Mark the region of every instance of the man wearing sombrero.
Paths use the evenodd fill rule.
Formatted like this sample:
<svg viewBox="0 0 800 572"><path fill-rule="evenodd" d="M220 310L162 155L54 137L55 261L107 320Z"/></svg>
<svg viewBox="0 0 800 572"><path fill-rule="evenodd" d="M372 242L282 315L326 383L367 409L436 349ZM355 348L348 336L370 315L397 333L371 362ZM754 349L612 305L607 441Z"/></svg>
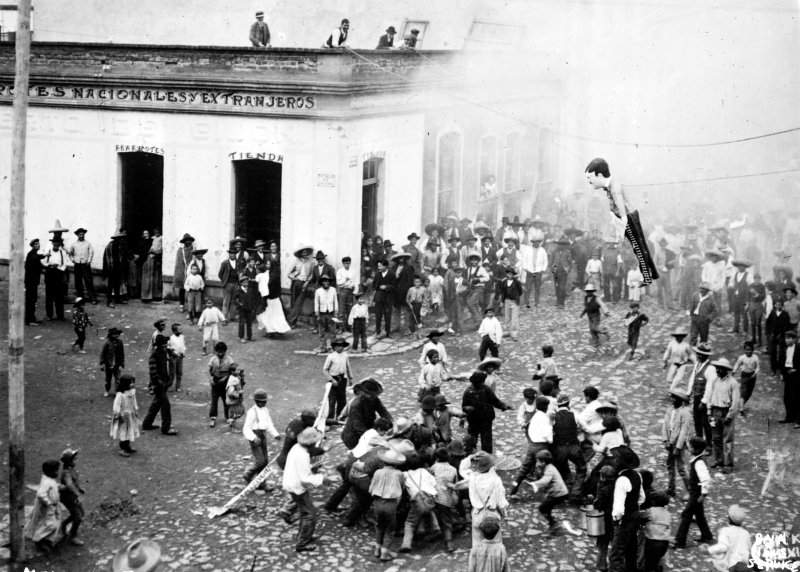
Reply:
<svg viewBox="0 0 800 572"><path fill-rule="evenodd" d="M710 249L704 254L708 260L702 264L701 278L702 282L707 283L712 294L718 312L722 313L722 292L725 285L726 257L719 249Z"/></svg>
<svg viewBox="0 0 800 572"><path fill-rule="evenodd" d="M195 240L189 233L185 233L179 242L181 243L181 247L177 249L172 282L173 286L173 290L177 289L178 293L181 313L185 311L185 292L184 285L193 256L193 244Z"/></svg>
<svg viewBox="0 0 800 572"><path fill-rule="evenodd" d="M93 304L97 305L97 296L95 292L92 275L91 265L94 255L92 244L85 240L85 236L88 231L82 227L75 231L75 235L79 238L69 246L68 252L70 259L73 263L75 276L75 288L77 297L84 297L84 284L85 286L88 300Z"/></svg>
<svg viewBox="0 0 800 572"><path fill-rule="evenodd" d="M712 441L714 460L711 468L720 467L723 473L733 473L734 459L734 433L736 416L740 410L740 390L738 381L731 374L733 367L727 358L721 358L709 364L716 370L716 375L707 385L702 401L709 413L712 430Z"/></svg>
<svg viewBox="0 0 800 572"><path fill-rule="evenodd" d="M302 310L312 276L314 261L311 257L314 248L311 245L303 244L293 251L296 259L289 272L288 276L291 281L290 292L291 293L290 300L291 309L287 320L290 326L295 327L299 316Z"/></svg>
<svg viewBox="0 0 800 572"><path fill-rule="evenodd" d="M121 296L121 286L126 283L129 271L128 258L128 246L126 241L127 235L123 229L111 236L111 240L105 248L103 258L103 275L107 282L106 304L111 308L115 307L113 302L120 303L124 303Z"/></svg>

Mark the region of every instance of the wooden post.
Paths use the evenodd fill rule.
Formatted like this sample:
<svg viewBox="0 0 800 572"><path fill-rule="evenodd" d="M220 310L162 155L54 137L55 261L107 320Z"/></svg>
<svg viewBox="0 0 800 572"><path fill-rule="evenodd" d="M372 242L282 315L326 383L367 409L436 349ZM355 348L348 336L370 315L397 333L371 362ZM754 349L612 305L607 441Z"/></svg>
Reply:
<svg viewBox="0 0 800 572"><path fill-rule="evenodd" d="M10 197L10 238L9 293L9 349L8 356L9 378L8 395L9 417L9 499L11 559L16 562L23 560L25 544L23 535L24 515L24 471L25 467L24 446L24 323L25 315L24 270L25 157L26 125L29 85L30 49L31 38L30 23L31 0L19 0L18 5L18 26L16 38L16 64L13 103Z"/></svg>

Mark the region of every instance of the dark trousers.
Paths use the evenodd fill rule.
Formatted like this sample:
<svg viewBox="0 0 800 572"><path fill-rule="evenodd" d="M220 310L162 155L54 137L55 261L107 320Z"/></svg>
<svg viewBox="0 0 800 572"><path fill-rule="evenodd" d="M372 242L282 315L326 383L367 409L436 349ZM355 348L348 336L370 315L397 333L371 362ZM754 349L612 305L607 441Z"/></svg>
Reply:
<svg viewBox="0 0 800 572"><path fill-rule="evenodd" d="M411 332L415 332L417 328L421 326L421 315L422 303L418 302L412 302L410 307L407 307L408 319L408 327Z"/></svg>
<svg viewBox="0 0 800 572"><path fill-rule="evenodd" d="M528 447L519 470L515 479L517 486L534 471L536 464L536 454L539 452L548 448L546 443L528 443Z"/></svg>
<svg viewBox="0 0 800 572"><path fill-rule="evenodd" d="M797 372L791 374L785 371L783 375L784 390L783 399L786 412L785 419L792 421L796 423L800 423L800 374Z"/></svg>
<svg viewBox="0 0 800 572"><path fill-rule="evenodd" d="M110 304L115 302L120 304L122 300L121 295L121 278L109 275L107 283L106 303ZM181 288L179 294L181 299L180 302L182 306L185 304L185 290Z"/></svg>
<svg viewBox="0 0 800 572"><path fill-rule="evenodd" d="M636 328L634 329L629 329L628 333L627 344L629 347L632 354L634 353L638 345L639 338L640 334L640 329Z"/></svg>
<svg viewBox="0 0 800 572"><path fill-rule="evenodd" d="M77 537L78 530L84 519L84 510L80 500L76 500L66 503L64 503L69 512L69 516L62 523L62 529L66 534L69 524L73 524L68 533L69 538L73 539Z"/></svg>
<svg viewBox="0 0 800 572"><path fill-rule="evenodd" d="M351 489L351 484L348 477L352 465L355 461L355 459L352 455L348 455L346 460L338 465L337 464L336 470L342 477L342 481L325 504L325 509L336 509L346 497Z"/></svg>
<svg viewBox="0 0 800 572"><path fill-rule="evenodd" d="M701 320L692 315L691 319L690 336L690 344L695 347L698 342L707 342L709 334L710 320Z"/></svg>
<svg viewBox="0 0 800 572"><path fill-rule="evenodd" d="M558 272L554 274L554 278L556 298L556 307L563 307L566 299L568 282L568 274L566 273Z"/></svg>
<svg viewBox="0 0 800 572"><path fill-rule="evenodd" d="M82 351L84 348L84 344L86 337L85 329L76 327L74 330L76 334L76 339L73 345L78 346Z"/></svg>
<svg viewBox="0 0 800 572"><path fill-rule="evenodd" d="M392 308L391 300L381 300L375 302L375 319L376 335L380 335L382 321L385 322L385 331L387 336L389 336L391 332Z"/></svg>
<svg viewBox="0 0 800 572"><path fill-rule="evenodd" d="M760 303L754 303L753 305L758 307L749 309L747 312L750 324L750 330L749 335L750 339L754 341L756 345L761 346L763 341L762 333L763 309L760 305Z"/></svg>
<svg viewBox="0 0 800 572"><path fill-rule="evenodd" d="M109 367L107 366L104 368L105 372L105 391L108 392L111 390L111 379L114 378L114 392L116 392L118 386L120 374L119 367Z"/></svg>
<svg viewBox="0 0 800 572"><path fill-rule="evenodd" d="M434 513L438 522L439 526L442 531L445 541L451 541L453 537L453 527L458 515L455 507L447 506L436 502L434 509Z"/></svg>
<svg viewBox="0 0 800 572"><path fill-rule="evenodd" d="M353 350L358 350L361 345L361 349L365 350L368 348L367 343L367 318L355 318L353 321Z"/></svg>
<svg viewBox="0 0 800 572"><path fill-rule="evenodd" d="M215 419L218 415L218 400L222 400L225 419L228 419L228 405L226 401L226 381L211 381L211 400L209 414L210 418Z"/></svg>
<svg viewBox="0 0 800 572"><path fill-rule="evenodd" d="M489 422L481 425L477 425L470 423L468 427L468 434L480 439L481 449L486 452L491 454L493 450L492 422L490 420Z"/></svg>
<svg viewBox="0 0 800 572"><path fill-rule="evenodd" d="M48 318L53 318L55 309L55 316L60 320L64 321L64 308L65 284L64 280L65 276L65 272L52 268L47 268L45 272L46 314Z"/></svg>
<svg viewBox="0 0 800 572"><path fill-rule="evenodd" d="M97 297L94 287L91 266L88 264L75 264L74 267L75 285L76 295L79 297L84 297L84 285L85 285L87 296L91 301L96 301Z"/></svg>
<svg viewBox="0 0 800 572"><path fill-rule="evenodd" d="M693 400L693 418L696 436L705 439L707 443L711 444L712 436L711 427L709 423L707 410L705 406L701 404L702 395L694 395Z"/></svg>
<svg viewBox="0 0 800 572"><path fill-rule="evenodd" d="M445 297L445 311L450 322L450 326L456 333L460 333L461 329L462 311L462 305L461 300L458 294L454 294L450 297Z"/></svg>
<svg viewBox="0 0 800 572"><path fill-rule="evenodd" d="M307 491L299 495L290 492L292 499L297 505L300 514L298 535L296 539L295 548L298 549L304 547L313 542L313 537L316 526L317 516L316 509L313 504L309 492Z"/></svg>
<svg viewBox="0 0 800 572"><path fill-rule="evenodd" d="M586 476L587 466L579 444L575 443L574 445L559 445L554 448L553 463L566 483L570 474L569 461L575 465L575 478L571 488L573 496L578 496Z"/></svg>
<svg viewBox="0 0 800 572"><path fill-rule="evenodd" d="M369 477L350 479L351 487L351 492L353 496L353 502L345 518L344 522L345 526L354 526L367 511L372 503L372 498L369 492L369 488L371 480Z"/></svg>
<svg viewBox="0 0 800 572"><path fill-rule="evenodd" d="M183 356L171 356L168 361L170 382L174 387L175 391L179 390L181 385L183 370Z"/></svg>
<svg viewBox="0 0 800 572"><path fill-rule="evenodd" d="M706 519L704 508L704 503L699 501L699 495L691 494L690 498L683 510L681 514L680 523L676 534L675 541L676 545L685 545L687 539L689 528L693 519L696 520L702 539L710 540L713 536Z"/></svg>
<svg viewBox="0 0 800 572"><path fill-rule="evenodd" d="M239 312L238 325L238 335L240 339L252 340L252 323L254 318L252 310L241 308Z"/></svg>
<svg viewBox="0 0 800 572"><path fill-rule="evenodd" d="M756 382L757 377L754 373L746 372L742 372L740 382L740 395L745 405L752 395Z"/></svg>
<svg viewBox="0 0 800 572"><path fill-rule="evenodd" d="M25 323L31 323L36 322L35 311L38 298L38 281L36 285L30 284L26 284L25 289Z"/></svg>
<svg viewBox="0 0 800 572"><path fill-rule="evenodd" d="M681 450L676 449L673 445L667 451L667 457L666 461L668 476L668 485L667 492L674 495L676 491L676 472L681 478L687 490L689 489L689 480Z"/></svg>
<svg viewBox="0 0 800 572"><path fill-rule="evenodd" d="M783 342L783 334L773 335L768 332L767 335L767 347L770 358L771 371L773 374L782 370L781 364L779 362L778 350Z"/></svg>
<svg viewBox="0 0 800 572"><path fill-rule="evenodd" d="M185 305L185 297L186 291L183 287L179 287L178 290L179 303L183 308ZM111 288L111 284L109 280L109 289Z"/></svg>
<svg viewBox="0 0 800 572"><path fill-rule="evenodd" d="M553 509L567 500L568 495L564 495L557 497L546 497L541 503L538 510L544 516L551 527L555 525L556 522L552 515Z"/></svg>
<svg viewBox="0 0 800 572"><path fill-rule="evenodd" d="M539 306L542 280L542 274L529 272L526 276L524 298L524 302L526 306L530 306L530 300L531 290L533 290L534 296L534 302L535 306Z"/></svg>
<svg viewBox="0 0 800 572"><path fill-rule="evenodd" d="M658 572L659 568L659 563L669 549L669 541L665 540L645 539L644 548L644 572Z"/></svg>
<svg viewBox="0 0 800 572"><path fill-rule="evenodd" d="M291 326L295 326L300 315L301 315L306 297L313 299L315 292L314 288L308 288L303 291L304 281L293 280L291 284L291 294L292 304L287 321ZM316 326L316 319L313 313L311 315L311 322L312 326Z"/></svg>
<svg viewBox="0 0 800 572"><path fill-rule="evenodd" d="M338 375L333 377L336 380L337 384L331 386L328 398L329 411L327 417L329 419L335 419L342 411L346 405L347 401L346 397L347 379L344 375Z"/></svg>
<svg viewBox="0 0 800 572"><path fill-rule="evenodd" d="M153 400L143 421L143 428L147 428L152 427L156 416L161 413L161 433L167 433L171 427L171 407L168 396L166 384L154 387Z"/></svg>
<svg viewBox="0 0 800 572"><path fill-rule="evenodd" d="M716 421L712 428L712 438L713 452L715 463L721 466L730 467L734 467L734 449L735 419L725 421L726 417L729 412L729 408L725 408L711 407L710 417Z"/></svg>
<svg viewBox="0 0 800 572"><path fill-rule="evenodd" d="M379 497L373 497L373 504L376 520L376 543L383 548L388 549L395 530L397 515L397 510L399 499L386 499Z"/></svg>
<svg viewBox="0 0 800 572"><path fill-rule="evenodd" d="M345 323L341 326L345 329L349 330L346 321L350 314L351 309L354 303L354 290L351 288L342 288L338 290L338 302L341 316L345 319Z"/></svg>
<svg viewBox="0 0 800 572"><path fill-rule="evenodd" d="M499 356L499 350L498 345L487 335L483 335L481 343L479 350L479 356L481 361L486 357L487 351L495 358Z"/></svg>
<svg viewBox="0 0 800 572"><path fill-rule="evenodd" d="M734 326L734 331L738 333L740 330L740 321L741 323L741 331L744 333L749 333L750 328L749 323L749 317L746 308L747 301L737 301L733 300Z"/></svg>
<svg viewBox="0 0 800 572"><path fill-rule="evenodd" d="M639 525L637 517L625 516L619 523L615 523L614 528L614 536L610 546L608 558L609 566L609 572L636 572L638 547L637 532Z"/></svg>
<svg viewBox="0 0 800 572"><path fill-rule="evenodd" d="M247 470L244 475L244 478L248 483L266 467L268 463L267 435L265 430L254 430L254 434L259 438L260 443L257 445L251 441L250 443L251 451L253 458L253 463Z"/></svg>

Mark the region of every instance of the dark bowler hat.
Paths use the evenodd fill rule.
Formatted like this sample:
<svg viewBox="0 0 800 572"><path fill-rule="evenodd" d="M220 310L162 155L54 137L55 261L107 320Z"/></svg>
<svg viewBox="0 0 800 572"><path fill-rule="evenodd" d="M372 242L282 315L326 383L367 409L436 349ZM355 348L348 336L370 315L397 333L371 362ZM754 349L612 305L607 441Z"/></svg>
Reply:
<svg viewBox="0 0 800 572"><path fill-rule="evenodd" d="M410 240L414 239L419 240L420 238L421 237L414 232L407 236L407 239Z"/></svg>
<svg viewBox="0 0 800 572"><path fill-rule="evenodd" d="M396 33L396 29L393 27L395 26L389 26L386 31L388 33L386 34L395 35Z"/></svg>
<svg viewBox="0 0 800 572"><path fill-rule="evenodd" d="M323 259L323 261L326 257L326 256L323 251L319 250L318 250L315 256L316 259L318 260Z"/></svg>
<svg viewBox="0 0 800 572"><path fill-rule="evenodd" d="M195 241L195 238L188 233L185 233L182 238L179 242L182 243L191 243Z"/></svg>
<svg viewBox="0 0 800 572"><path fill-rule="evenodd" d="M382 245L385 249L385 247L391 247L395 245L389 240L387 239L383 241Z"/></svg>
<svg viewBox="0 0 800 572"><path fill-rule="evenodd" d="M86 228L81 227L75 231L74 232L75 235L77 235L81 233L85 234L88 232Z"/></svg>

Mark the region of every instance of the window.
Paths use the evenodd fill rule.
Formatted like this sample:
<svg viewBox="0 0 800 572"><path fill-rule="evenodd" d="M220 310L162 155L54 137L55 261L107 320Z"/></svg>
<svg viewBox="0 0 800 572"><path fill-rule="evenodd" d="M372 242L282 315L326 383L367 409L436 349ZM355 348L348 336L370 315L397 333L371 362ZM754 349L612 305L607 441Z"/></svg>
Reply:
<svg viewBox="0 0 800 572"><path fill-rule="evenodd" d="M429 21L417 20L406 20L402 29L402 33L401 37L406 47L417 49L421 49L423 44ZM416 35L412 35L412 30L416 30L418 32ZM399 41L395 45L399 45Z"/></svg>
<svg viewBox="0 0 800 572"><path fill-rule="evenodd" d="M448 213L455 210L456 189L460 186L460 178L462 143L461 133L449 132L439 136L438 150L437 195L437 212L440 217Z"/></svg>
<svg viewBox="0 0 800 572"><path fill-rule="evenodd" d="M481 138L480 145L480 179L479 199L489 199L497 196L497 137L492 135L488 135Z"/></svg>
<svg viewBox="0 0 800 572"><path fill-rule="evenodd" d="M521 150L520 137L519 133L512 133L507 135L505 149L505 167L504 186L505 192L513 192L521 190L520 177L520 156Z"/></svg>
<svg viewBox="0 0 800 572"><path fill-rule="evenodd" d="M465 48L495 48L499 45L506 46L515 46L520 44L523 38L525 26L490 22L474 20L471 26L465 41Z"/></svg>

